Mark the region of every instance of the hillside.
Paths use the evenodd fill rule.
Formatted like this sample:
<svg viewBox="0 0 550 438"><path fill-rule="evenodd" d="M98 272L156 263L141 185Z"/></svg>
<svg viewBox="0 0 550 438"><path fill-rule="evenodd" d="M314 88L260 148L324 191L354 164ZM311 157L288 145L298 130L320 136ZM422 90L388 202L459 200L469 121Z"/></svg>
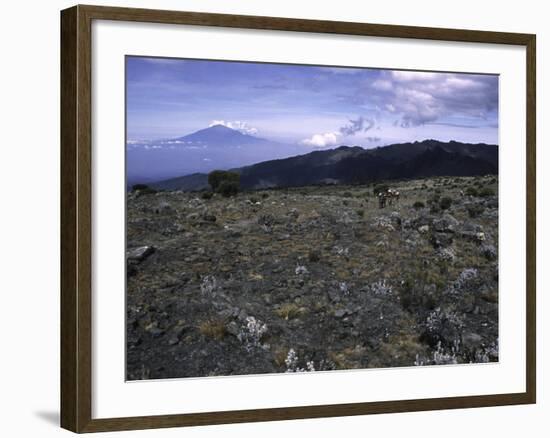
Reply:
<svg viewBox="0 0 550 438"><path fill-rule="evenodd" d="M498 174L498 146L483 144L469 144L451 141L447 143L434 140L419 142L398 144L366 150L359 147L342 146L336 149L317 151L287 158L266 161L234 169L241 174L241 185L243 189L257 189L327 184L362 184L383 180L420 178L440 176L472 176L494 174ZM208 188L207 174L195 173L190 175L159 181L150 185L158 189L191 191Z"/></svg>

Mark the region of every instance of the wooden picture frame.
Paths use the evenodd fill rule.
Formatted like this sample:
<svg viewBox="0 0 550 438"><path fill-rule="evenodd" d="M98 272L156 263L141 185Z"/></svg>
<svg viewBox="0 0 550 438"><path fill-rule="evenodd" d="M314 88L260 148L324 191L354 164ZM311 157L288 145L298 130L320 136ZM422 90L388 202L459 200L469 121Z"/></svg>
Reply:
<svg viewBox="0 0 550 438"><path fill-rule="evenodd" d="M296 419L509 405L536 403L536 296L535 281L536 251L535 246L536 190L535 126L536 96L536 36L529 34L510 33L295 19L283 18L88 6L78 6L61 11L61 427L76 432L91 432ZM91 268L92 226L92 158L91 154L92 112L91 72L92 66L92 24L93 20L105 20L286 31L394 38L401 38L524 46L526 50L526 140L527 168L526 219L527 223L526 248L526 391L519 393L325 405L119 418L92 418L92 278Z"/></svg>

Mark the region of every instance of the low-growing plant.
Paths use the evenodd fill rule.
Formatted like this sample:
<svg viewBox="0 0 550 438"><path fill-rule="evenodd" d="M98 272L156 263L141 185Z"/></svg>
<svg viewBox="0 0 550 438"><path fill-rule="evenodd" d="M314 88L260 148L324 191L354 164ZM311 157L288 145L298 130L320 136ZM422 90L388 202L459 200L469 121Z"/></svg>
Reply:
<svg viewBox="0 0 550 438"><path fill-rule="evenodd" d="M424 208L425 206L424 202L420 201L416 201L413 205L413 208L418 209L416 210Z"/></svg>
<svg viewBox="0 0 550 438"><path fill-rule="evenodd" d="M465 194L469 196L478 196L478 192L476 188L470 186L465 190Z"/></svg>
<svg viewBox="0 0 550 438"><path fill-rule="evenodd" d="M211 199L213 196L213 192L205 191L201 193L201 198L207 200Z"/></svg>
<svg viewBox="0 0 550 438"><path fill-rule="evenodd" d="M295 303L285 303L276 308L275 313L281 318L287 320L296 318L305 313L305 308L301 307Z"/></svg>
<svg viewBox="0 0 550 438"><path fill-rule="evenodd" d="M478 195L481 197L495 196L495 192L492 188L488 187L484 187L479 191Z"/></svg>
<svg viewBox="0 0 550 438"><path fill-rule="evenodd" d="M157 192L157 190L145 184L136 184L132 186L132 192L138 192L141 194L153 194Z"/></svg>
<svg viewBox="0 0 550 438"><path fill-rule="evenodd" d="M311 262L318 262L320 259L320 255L319 251L313 249L308 252L308 260Z"/></svg>
<svg viewBox="0 0 550 438"><path fill-rule="evenodd" d="M212 338L216 340L220 340L224 338L227 333L225 320L221 319L207 319L199 324L198 328L199 332L205 336Z"/></svg>
<svg viewBox="0 0 550 438"><path fill-rule="evenodd" d="M473 218L477 218L478 217L484 212L485 208L483 205L479 204L472 204L467 207L467 209L469 217Z"/></svg>
<svg viewBox="0 0 550 438"><path fill-rule="evenodd" d="M453 202L452 198L448 197L444 197L440 199L439 205L442 210L445 210L449 209Z"/></svg>

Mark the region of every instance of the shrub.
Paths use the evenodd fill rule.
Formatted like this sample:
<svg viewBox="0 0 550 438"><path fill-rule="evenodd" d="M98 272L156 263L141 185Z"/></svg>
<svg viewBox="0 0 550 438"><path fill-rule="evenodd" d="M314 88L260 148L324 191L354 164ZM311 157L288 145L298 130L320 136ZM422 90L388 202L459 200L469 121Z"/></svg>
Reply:
<svg viewBox="0 0 550 438"><path fill-rule="evenodd" d="M318 262L320 259L320 253L316 250L310 250L308 253L308 260L311 262Z"/></svg>
<svg viewBox="0 0 550 438"><path fill-rule="evenodd" d="M466 195L471 196L478 196L478 192L476 188L472 187L468 187L465 192Z"/></svg>
<svg viewBox="0 0 550 438"><path fill-rule="evenodd" d="M214 193L206 191L201 193L201 198L207 200L212 198Z"/></svg>
<svg viewBox="0 0 550 438"><path fill-rule="evenodd" d="M221 193L223 196L227 197L235 195L238 193L240 186L240 175L235 172L216 170L209 173L208 178L208 182L212 188L213 191Z"/></svg>
<svg viewBox="0 0 550 438"><path fill-rule="evenodd" d="M413 208L417 209L417 210L425 207L425 204L421 201L417 201L413 204Z"/></svg>
<svg viewBox="0 0 550 438"><path fill-rule="evenodd" d="M239 186L238 182L226 180L225 180L220 183L220 184L217 191L225 197L235 196L238 192L239 190Z"/></svg>
<svg viewBox="0 0 550 438"><path fill-rule="evenodd" d="M364 217L364 209L360 209L356 210L357 215L361 217Z"/></svg>
<svg viewBox="0 0 550 438"><path fill-rule="evenodd" d="M444 197L440 199L439 205L442 210L446 210L449 209L453 202L452 198L448 197Z"/></svg>
<svg viewBox="0 0 550 438"><path fill-rule="evenodd" d="M483 187L478 193L479 196L482 197L494 196L495 195L495 191L491 188L487 187Z"/></svg>
<svg viewBox="0 0 550 438"><path fill-rule="evenodd" d="M475 218L481 215L485 209L483 205L477 204L473 204L475 205L469 205L467 208L468 214L471 218Z"/></svg>
<svg viewBox="0 0 550 438"><path fill-rule="evenodd" d="M240 182L240 175L235 172L217 170L211 171L208 176L208 182L214 192L218 192L223 182L230 182L239 186Z"/></svg>
<svg viewBox="0 0 550 438"><path fill-rule="evenodd" d="M221 319L207 319L199 324L198 327L199 332L204 336L212 338L216 340L221 340L226 336L227 332L226 328L225 321Z"/></svg>
<svg viewBox="0 0 550 438"><path fill-rule="evenodd" d="M135 192L139 192L143 194L150 194L155 193L158 191L152 188L147 185L143 184L136 184L132 186L132 191Z"/></svg>
<svg viewBox="0 0 550 438"><path fill-rule="evenodd" d="M281 318L286 320L298 318L300 316L305 313L306 309L294 303L284 303L279 306L274 312Z"/></svg>

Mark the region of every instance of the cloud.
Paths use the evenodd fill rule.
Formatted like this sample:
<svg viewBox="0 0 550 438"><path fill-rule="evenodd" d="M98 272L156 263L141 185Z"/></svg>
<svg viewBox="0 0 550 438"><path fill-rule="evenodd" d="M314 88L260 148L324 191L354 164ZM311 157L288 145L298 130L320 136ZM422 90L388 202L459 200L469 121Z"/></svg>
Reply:
<svg viewBox="0 0 550 438"><path fill-rule="evenodd" d="M387 91L392 90L393 86L392 82L389 80L377 79L379 80L374 81L371 86L375 89L383 91Z"/></svg>
<svg viewBox="0 0 550 438"><path fill-rule="evenodd" d="M245 134L254 135L258 133L258 129L249 125L245 122L239 121L234 121L214 120L209 124L209 128L216 125L221 125L231 129L237 130Z"/></svg>
<svg viewBox="0 0 550 438"><path fill-rule="evenodd" d="M375 123L372 119L369 119L362 116L359 116L356 120L350 119L349 124L342 127L339 130L342 135L348 136L352 136L359 132L365 132L369 130L374 127Z"/></svg>
<svg viewBox="0 0 550 438"><path fill-rule="evenodd" d="M322 71L328 73L338 74L349 75L353 75L361 72L361 68L357 68L335 67L317 67Z"/></svg>
<svg viewBox="0 0 550 438"><path fill-rule="evenodd" d="M380 137L370 136L365 139L369 142L377 142L381 141L381 138Z"/></svg>
<svg viewBox="0 0 550 438"><path fill-rule="evenodd" d="M406 128L437 122L449 117L458 116L462 118L468 118L485 120L493 116L498 110L498 76L492 75L443 73L408 71L384 71L373 81L362 90L365 101L375 105L396 118L394 124Z"/></svg>
<svg viewBox="0 0 550 438"><path fill-rule="evenodd" d="M175 65L183 65L186 61L182 59L176 58L153 57L139 57L140 60L142 60L147 63L152 64L164 66Z"/></svg>
<svg viewBox="0 0 550 438"><path fill-rule="evenodd" d="M322 148L335 145L338 141L339 133L333 132L321 134L315 134L311 137L307 139L302 140L302 144L309 146L312 146L318 148Z"/></svg>

